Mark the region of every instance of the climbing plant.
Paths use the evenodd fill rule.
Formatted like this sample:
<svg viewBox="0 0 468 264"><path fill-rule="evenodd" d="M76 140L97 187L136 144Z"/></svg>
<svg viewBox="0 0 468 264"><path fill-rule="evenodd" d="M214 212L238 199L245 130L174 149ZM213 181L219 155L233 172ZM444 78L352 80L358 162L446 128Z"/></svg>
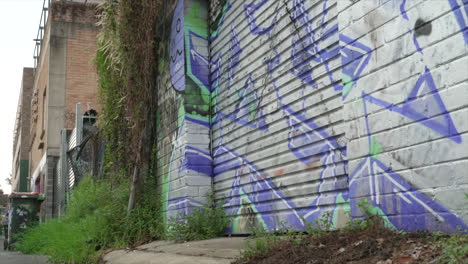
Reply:
<svg viewBox="0 0 468 264"><path fill-rule="evenodd" d="M106 0L99 5L100 15L99 24L101 31L98 40L98 49L96 61L99 78L100 99L103 106L103 114L99 123L106 140L105 169L105 175L113 181L120 182L131 178L131 188L128 209L131 212L138 200L137 194L142 192L141 188L149 185L141 183L149 177L156 177L151 174L151 152L155 149L152 145L155 132L156 101L155 82L155 71L154 26L162 5L162 1L146 0ZM124 175L123 179L115 175Z"/></svg>

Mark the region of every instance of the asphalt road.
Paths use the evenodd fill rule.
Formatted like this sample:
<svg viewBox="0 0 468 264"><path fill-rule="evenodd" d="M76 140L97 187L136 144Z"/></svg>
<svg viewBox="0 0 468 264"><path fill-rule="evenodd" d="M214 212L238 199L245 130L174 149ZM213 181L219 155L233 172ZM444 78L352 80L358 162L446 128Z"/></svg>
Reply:
<svg viewBox="0 0 468 264"><path fill-rule="evenodd" d="M31 255L27 255L16 252L10 251L4 251L3 248L3 237L0 237L0 263L3 264L47 264L46 257Z"/></svg>

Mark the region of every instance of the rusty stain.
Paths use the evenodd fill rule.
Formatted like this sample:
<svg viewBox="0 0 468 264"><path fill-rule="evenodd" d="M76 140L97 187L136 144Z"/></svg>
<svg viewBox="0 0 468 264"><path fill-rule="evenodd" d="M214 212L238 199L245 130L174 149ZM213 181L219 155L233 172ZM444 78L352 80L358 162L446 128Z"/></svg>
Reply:
<svg viewBox="0 0 468 264"><path fill-rule="evenodd" d="M276 177L280 176L284 174L285 169L280 169L275 171L273 176Z"/></svg>
<svg viewBox="0 0 468 264"><path fill-rule="evenodd" d="M308 169L313 168L319 167L320 165L320 160L315 160L308 162L306 165L306 166Z"/></svg>

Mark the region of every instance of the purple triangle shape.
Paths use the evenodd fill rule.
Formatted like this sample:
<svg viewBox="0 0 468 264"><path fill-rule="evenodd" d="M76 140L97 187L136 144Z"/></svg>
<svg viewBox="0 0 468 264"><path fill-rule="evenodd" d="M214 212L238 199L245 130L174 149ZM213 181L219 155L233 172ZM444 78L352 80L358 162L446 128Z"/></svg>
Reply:
<svg viewBox="0 0 468 264"><path fill-rule="evenodd" d="M403 178L379 160L368 156L357 167L350 175L350 184L349 189L350 203L352 212L358 212L361 210L358 204L361 199L372 197L369 203L378 208L384 213L389 221L399 230L412 231L423 229L438 230L448 232L456 232L458 228L465 230L468 228L465 222L460 218L442 205L423 194L413 187Z"/></svg>
<svg viewBox="0 0 468 264"><path fill-rule="evenodd" d="M344 34L340 34L339 38L341 43L340 51L343 68L342 69L342 73L352 79L353 84L351 88L343 91L343 97L346 98L352 88L356 84L354 84L360 77L363 71L369 63L370 58L372 54L372 49L361 43L348 37Z"/></svg>
<svg viewBox="0 0 468 264"><path fill-rule="evenodd" d="M456 129L454 123L439 94L429 69L426 66L425 73L421 75L412 91L411 92L400 111L397 109L393 109L418 122L457 143L461 143L462 140L460 135Z"/></svg>

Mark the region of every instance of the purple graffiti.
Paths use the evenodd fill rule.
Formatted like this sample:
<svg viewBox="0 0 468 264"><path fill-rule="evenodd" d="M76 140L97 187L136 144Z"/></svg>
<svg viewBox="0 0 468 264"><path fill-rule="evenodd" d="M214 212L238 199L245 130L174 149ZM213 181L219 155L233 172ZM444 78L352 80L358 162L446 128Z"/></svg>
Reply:
<svg viewBox="0 0 468 264"><path fill-rule="evenodd" d="M259 104L260 99L257 94L255 87L255 83L252 79L251 74L246 81L243 89L238 93L240 100L234 112L236 116L236 119L245 119L250 121L256 123L258 128L267 129L266 120L265 122L265 117L259 107L258 102Z"/></svg>
<svg viewBox="0 0 468 264"><path fill-rule="evenodd" d="M190 70L192 74L203 86L209 90L211 90L209 65L210 65L209 59L208 48L207 50L208 43L207 39L194 33L191 31L189 31L190 63Z"/></svg>
<svg viewBox="0 0 468 264"><path fill-rule="evenodd" d="M323 30L326 26L326 20L325 22L326 17L328 14L328 7L327 9L328 0L324 0L323 3L322 12L323 10L322 14L321 23L321 27Z"/></svg>
<svg viewBox="0 0 468 264"><path fill-rule="evenodd" d="M185 91L185 71L184 67L185 63L184 50L184 0L179 0L174 12L171 28L170 41L170 65L171 81L174 89L178 91Z"/></svg>
<svg viewBox="0 0 468 264"><path fill-rule="evenodd" d="M210 60L209 71L210 69L210 90L213 91L211 92L216 91L216 86L217 88L220 84L221 76L221 68L222 58L220 54L216 54L218 55L213 57L215 58L214 60Z"/></svg>
<svg viewBox="0 0 468 264"><path fill-rule="evenodd" d="M409 32L413 34L413 43L417 51L418 52L422 54L423 54L422 48L421 48L418 39L417 41L417 37L413 30L409 30L411 31Z"/></svg>
<svg viewBox="0 0 468 264"><path fill-rule="evenodd" d="M282 192L274 184L265 173L260 170L243 156L223 145L219 145L214 151L215 160L214 169L215 177L223 173L231 170L235 170L235 176L232 184L230 193L226 201L225 207L228 214L235 214L243 205L243 199L247 200L246 202L255 206L258 215L270 230L274 230L279 227L281 221L277 221L280 217L290 226L300 229L304 229L304 223L294 204L286 198ZM281 216L270 213L273 207L277 210L282 211Z"/></svg>
<svg viewBox="0 0 468 264"><path fill-rule="evenodd" d="M344 85L343 92L343 98L346 98L350 91L355 86L357 81L360 77L363 71L369 63L372 53L372 49L359 42L352 39L342 34L340 34L339 38L342 43L341 46L342 73L349 79Z"/></svg>
<svg viewBox="0 0 468 264"><path fill-rule="evenodd" d="M288 138L288 146L292 153L305 164L307 164L320 159L325 156L329 155L329 153L340 149L340 147L336 142L333 137L329 135L326 131L317 125L312 119L308 119L303 115L293 110L288 105L282 105L284 111L284 115L287 121L289 129Z"/></svg>
<svg viewBox="0 0 468 264"><path fill-rule="evenodd" d="M207 175L212 176L212 159L210 153L191 146L185 146L182 160L182 164L180 166L179 172L186 170L190 170L198 172Z"/></svg>
<svg viewBox="0 0 468 264"><path fill-rule="evenodd" d="M347 180L345 176L338 180L336 177L340 175L346 175L346 148L338 144L333 136L329 135L325 130L316 124L313 120L308 118L302 113L294 110L288 105L283 103L283 99L272 75L280 62L280 58L277 52L275 52L276 56L270 60L266 62L269 73L272 78L272 84L276 92L276 96L282 107L284 117L286 120L289 128L288 139L288 146L292 153L304 164L313 166L312 162L319 162L323 168L320 175L320 181L318 187L318 197L314 199L308 207L300 210L301 214L306 221L310 222L321 217L326 210L322 207L336 203L336 197L341 194L344 199L348 198L347 189ZM335 178L335 181L329 187L325 179ZM328 191L333 190L335 192L325 193L323 188L328 188Z"/></svg>
<svg viewBox="0 0 468 264"><path fill-rule="evenodd" d="M312 70L315 65L322 65L324 66L330 81L336 91L341 91L342 85L335 83L332 72L329 66L330 60L338 56L340 50L339 46L333 47L325 46L326 41L331 38L337 37L338 31L338 24L332 25L326 30L327 24L325 20L327 13L327 1L324 0L322 17L320 29L323 33L316 34L312 21L306 8L303 0L295 0L290 11L290 17L296 28L301 29L293 33L292 42L291 59L293 66L290 72L300 79L306 84L311 87L316 88ZM314 66L310 64L315 62ZM324 46L323 49L319 47Z"/></svg>
<svg viewBox="0 0 468 264"><path fill-rule="evenodd" d="M439 230L450 232L457 231L457 228L468 229L462 220L441 205L421 193L406 182L405 180L379 160L373 157L369 154L361 161L353 172L349 176L350 180L349 191L352 212L359 212L357 202L367 197L371 198L371 204L381 209L388 219L397 229L411 231L422 229ZM367 103L370 97L363 92L362 96L364 103L364 115L367 133L369 148L369 153L371 153L371 138L370 129L367 116Z"/></svg>
<svg viewBox="0 0 468 264"><path fill-rule="evenodd" d="M465 41L465 44L468 45L468 0L448 0L451 7L452 11L456 17L457 22L460 27L461 30Z"/></svg>
<svg viewBox="0 0 468 264"><path fill-rule="evenodd" d="M409 118L447 138L457 143L461 143L462 139L437 89L432 76L428 68L423 72L405 101L398 106L362 92L369 145L369 152L347 178L346 145L339 144L338 139L306 114L305 105L290 105L282 96L287 86L278 87L276 83L278 76L273 76L281 62L281 57L273 47L274 56L265 59L269 78L288 129L288 147L290 152L306 166L320 168L317 190L312 202L300 207L285 195L282 190L268 174L257 168L253 161L237 153L223 143L222 121L227 120L244 126L261 130L267 127L263 113L256 110L259 99L254 79L249 75L244 85L236 92L240 99L230 114L218 111L216 103L214 107L217 115L213 123L219 125L219 141L213 152L213 176L221 181L228 175L234 174L226 203L226 210L234 215L239 216L246 207L250 207L256 218L261 219L270 230L277 228L280 220L284 220L298 229L302 229L305 221L309 222L322 216L324 212L337 208L338 196L350 204L355 217L359 217L357 202L368 196L373 206L377 207L396 228L406 230L426 229L453 231L459 226L466 230L466 226L462 220L443 206L424 195L388 166L371 154L371 135L368 123L366 104L372 103ZM323 1L322 17L310 19L304 0L292 0L292 7L289 11L296 30L292 35L291 52L288 61L292 66L289 72L305 84L302 92L303 98L305 87L316 87L313 71L322 64L336 92L342 90L343 98L347 97L368 66L373 52L371 48L338 32L338 25L326 24L327 0ZM229 52L222 54L217 54L215 62L211 62L211 79L214 87L219 87L222 55L229 56L227 76L227 88L233 83L242 52L241 43L235 28L231 26L231 38ZM268 0L260 0L244 6L244 11L249 21L250 33L254 35L266 34L273 39L276 16L267 21L261 21L260 9L267 5ZM464 32L468 32L463 15L463 10L457 2L466 7L467 0L449 0L458 22ZM329 61L339 59L341 55L342 73L347 84L335 84ZM409 21L406 6L407 0L403 0L400 6L401 16ZM421 47L413 31L409 29L413 35L413 44L418 52L422 53ZM332 42L335 38L342 43L338 47ZM200 155L196 154L191 159L200 159ZM212 162L208 159L202 162Z"/></svg>
<svg viewBox="0 0 468 264"><path fill-rule="evenodd" d="M418 122L419 124L423 125L445 137L459 144L463 141L459 133L455 127L454 123L442 100L436 87L429 69L426 67L425 72L420 76L411 92L402 106L395 105L391 103L381 100L370 95L364 94L363 99L369 102L380 106L389 110L400 114Z"/></svg>
<svg viewBox="0 0 468 264"><path fill-rule="evenodd" d="M400 5L400 11L403 18L409 21L409 17L407 15L406 9L405 7L407 0L402 0L401 4Z"/></svg>
<svg viewBox="0 0 468 264"><path fill-rule="evenodd" d="M219 111L213 121L213 125L218 123L221 119L225 118L226 119L248 127L255 128L262 131L268 131L268 126L266 122L266 118L261 110L259 110L259 98L256 91L255 84L250 75L245 83L243 87L238 93L239 99L240 97L239 103L235 104L235 109L229 114Z"/></svg>
<svg viewBox="0 0 468 264"><path fill-rule="evenodd" d="M274 14L272 21L268 26L264 27L259 26L258 22L257 21L258 19L255 14L257 13L261 13L262 12L257 12L270 0L261 0L257 2L259 3L245 4L244 6L244 10L247 17L250 28L251 33L255 35L262 35L269 34L275 26L277 17L277 13Z"/></svg>
<svg viewBox="0 0 468 264"><path fill-rule="evenodd" d="M312 75L312 68L309 64L314 57L312 53L303 48L306 45L304 44L305 40L301 40L297 34L293 35L293 40L291 54L291 59L293 66L291 73L301 79L303 83L307 84L311 87L316 88L316 84Z"/></svg>
<svg viewBox="0 0 468 264"><path fill-rule="evenodd" d="M168 201L168 208L167 215L169 218L172 217L179 217L183 215L188 215L196 208L203 206L203 203L197 201L192 198L188 197L180 197L176 198L170 199Z"/></svg>
<svg viewBox="0 0 468 264"><path fill-rule="evenodd" d="M232 83L235 76L235 72L239 64L240 58L243 50L242 50L238 36L238 35L233 25L231 25L231 38L229 48L230 53L230 57L228 63L228 67L229 71L228 74L227 89L229 90L231 83Z"/></svg>
<svg viewBox="0 0 468 264"><path fill-rule="evenodd" d="M438 203L427 197L411 186L406 181L377 159L374 158L369 155L364 159L350 175L350 183L349 187L351 210L353 212L359 212L359 207L356 203L361 199L367 197L371 198L369 202L373 205L381 209L391 223L399 230L411 231L423 229L438 230L450 232L457 231L457 228L468 229L462 220Z"/></svg>

